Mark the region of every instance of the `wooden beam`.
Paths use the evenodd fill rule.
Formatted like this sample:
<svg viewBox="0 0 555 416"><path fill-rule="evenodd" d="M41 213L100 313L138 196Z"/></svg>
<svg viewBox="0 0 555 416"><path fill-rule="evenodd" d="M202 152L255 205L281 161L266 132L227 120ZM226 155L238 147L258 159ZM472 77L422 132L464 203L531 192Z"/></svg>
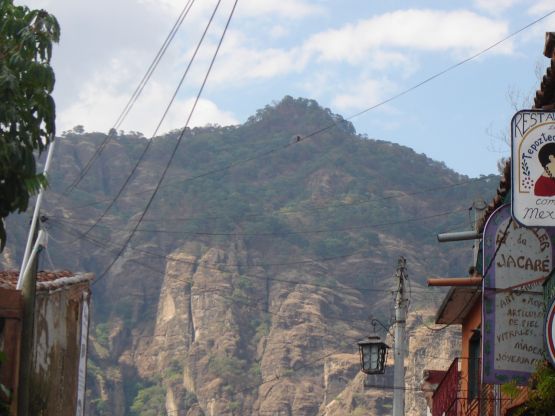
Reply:
<svg viewBox="0 0 555 416"><path fill-rule="evenodd" d="M482 277L463 277L461 278L428 278L427 281L428 286L481 286L482 282Z"/></svg>

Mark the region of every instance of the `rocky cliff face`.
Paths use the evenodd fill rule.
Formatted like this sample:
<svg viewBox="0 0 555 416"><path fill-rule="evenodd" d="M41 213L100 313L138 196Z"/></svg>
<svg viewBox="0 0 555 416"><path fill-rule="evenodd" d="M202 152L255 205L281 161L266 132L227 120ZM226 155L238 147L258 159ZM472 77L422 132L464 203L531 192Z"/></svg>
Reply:
<svg viewBox="0 0 555 416"><path fill-rule="evenodd" d="M352 125L311 100L287 98L273 106L268 106L240 126L188 129L166 178L146 215L142 213L178 137L175 131L155 140L117 201L110 205L148 141L136 133L113 138L76 188L68 189L107 136L100 133L70 133L60 140L44 211L52 238L42 266L94 272L93 301L87 411L89 416L214 415L390 415L392 375L376 376L366 389L359 371L357 342L370 333L369 314L387 324L391 317L395 284L392 278L399 254L407 257L412 291L407 359L407 414L422 414L425 405L418 389L423 368L448 368L456 340L448 331L432 332L425 328L441 298L441 293L421 286L429 275L461 275L467 268L471 253L465 243L439 247L435 232L468 229L467 206L477 196L489 197L496 184L495 178L468 179L409 149L383 141L369 140L357 135ZM9 246L2 256L3 265L19 264L27 222L26 216L9 218ZM298 143L294 137L317 131L327 124L335 127ZM131 238L130 230L143 218Z"/></svg>
<svg viewBox="0 0 555 416"><path fill-rule="evenodd" d="M321 265L305 266L301 269L267 272L259 267L248 268L248 275L242 271L249 262L248 252L242 243L236 242L223 249L197 244L189 244L171 254L164 273L153 325L126 336L127 344L119 347L123 325L112 325L110 353L120 368L135 369L137 374L127 373L144 380L157 380L162 409L169 414L184 415L245 415L249 414L294 415L383 415L391 411L393 378L390 370L383 376L375 376L367 382L372 386L364 387L365 377L361 374L356 342L368 332L369 326L348 316L361 315L369 308L360 292L339 285L336 290L302 283L321 280L327 270ZM432 309L412 310L408 326L409 350L406 355L406 415L421 415L426 405L419 389L424 369L444 369L457 353L457 335L452 329L435 333L421 324L432 319ZM125 389L120 387L109 393L108 408L121 410L125 398ZM114 379L123 387L125 375L118 373ZM389 368L393 365L390 353Z"/></svg>

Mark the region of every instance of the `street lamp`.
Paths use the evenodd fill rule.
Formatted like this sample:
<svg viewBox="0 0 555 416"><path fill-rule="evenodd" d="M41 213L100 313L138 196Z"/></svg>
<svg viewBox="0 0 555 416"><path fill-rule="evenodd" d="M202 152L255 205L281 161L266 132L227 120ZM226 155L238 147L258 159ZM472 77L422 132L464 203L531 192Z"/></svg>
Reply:
<svg viewBox="0 0 555 416"><path fill-rule="evenodd" d="M367 374L384 374L385 370L385 361L388 347L377 334L372 334L374 335L368 336L366 340L360 341L358 343L361 361L361 371Z"/></svg>

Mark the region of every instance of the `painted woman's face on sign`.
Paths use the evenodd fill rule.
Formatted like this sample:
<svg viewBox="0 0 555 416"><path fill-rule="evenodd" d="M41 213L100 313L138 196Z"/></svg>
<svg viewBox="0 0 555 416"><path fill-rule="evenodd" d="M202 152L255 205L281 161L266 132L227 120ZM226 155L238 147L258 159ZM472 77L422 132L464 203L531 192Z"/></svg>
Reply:
<svg viewBox="0 0 555 416"><path fill-rule="evenodd" d="M534 187L534 196L551 197L555 196L555 143L548 143L541 147L538 153L538 158L539 162L543 168L543 171L536 181Z"/></svg>

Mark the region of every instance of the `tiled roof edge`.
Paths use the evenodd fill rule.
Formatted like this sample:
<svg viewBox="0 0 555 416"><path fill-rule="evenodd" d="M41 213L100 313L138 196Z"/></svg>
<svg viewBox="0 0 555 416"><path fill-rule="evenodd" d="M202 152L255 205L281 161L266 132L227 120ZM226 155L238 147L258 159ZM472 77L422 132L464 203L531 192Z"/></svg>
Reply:
<svg viewBox="0 0 555 416"><path fill-rule="evenodd" d="M58 279L51 281L37 282L37 290L51 290L56 289L75 284L89 282L94 279L94 273L78 273L73 276L58 278Z"/></svg>

